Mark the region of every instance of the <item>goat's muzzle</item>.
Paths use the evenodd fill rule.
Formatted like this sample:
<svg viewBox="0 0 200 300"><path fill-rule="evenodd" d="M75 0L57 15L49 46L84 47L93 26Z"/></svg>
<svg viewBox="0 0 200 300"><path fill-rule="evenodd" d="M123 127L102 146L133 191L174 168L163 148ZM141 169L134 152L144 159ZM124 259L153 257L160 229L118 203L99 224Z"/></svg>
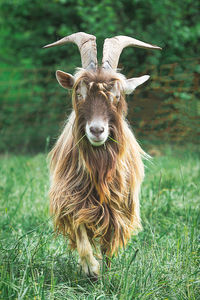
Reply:
<svg viewBox="0 0 200 300"><path fill-rule="evenodd" d="M100 119L95 119L97 120L92 120L91 122L87 122L86 125L85 132L86 130L86 135L90 143L94 146L99 146L103 145L106 141L108 137L109 134L108 123L107 121L104 121Z"/></svg>

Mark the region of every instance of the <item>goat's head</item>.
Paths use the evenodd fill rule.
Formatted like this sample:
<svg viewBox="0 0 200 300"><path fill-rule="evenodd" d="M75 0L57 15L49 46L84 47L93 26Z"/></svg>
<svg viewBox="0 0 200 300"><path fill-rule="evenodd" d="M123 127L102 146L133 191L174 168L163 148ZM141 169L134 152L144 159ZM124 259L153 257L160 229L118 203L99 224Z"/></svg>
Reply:
<svg viewBox="0 0 200 300"><path fill-rule="evenodd" d="M60 85L67 89L73 89L73 104L76 114L76 126L79 138L85 134L90 142L93 146L100 146L105 143L109 136L111 140L121 140L123 134L121 126L123 117L126 113L126 104L124 95L132 93L136 87L140 85L150 78L148 74L140 77L127 79L121 74L117 72L117 68L120 55L123 49L128 46L133 46L141 48L157 49L161 49L160 47L148 44L130 37L122 36L118 36L104 40L102 66L98 68L97 58L96 41L96 37L82 32L79 32L66 37L54 43L48 45L43 48L46 48L64 44L70 42L77 44L81 55L82 65L82 69L79 69L74 76L59 70L56 73L56 77Z"/></svg>

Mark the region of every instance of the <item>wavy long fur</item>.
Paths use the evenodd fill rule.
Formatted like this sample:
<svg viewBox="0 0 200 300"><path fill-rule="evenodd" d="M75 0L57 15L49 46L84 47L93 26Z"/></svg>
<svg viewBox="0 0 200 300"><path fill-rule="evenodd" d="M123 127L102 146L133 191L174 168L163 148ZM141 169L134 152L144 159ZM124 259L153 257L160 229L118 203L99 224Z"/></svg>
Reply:
<svg viewBox="0 0 200 300"><path fill-rule="evenodd" d="M54 216L55 227L57 231L68 236L72 248L76 247L75 229L76 231L80 224L85 224L88 236L93 245L96 239L99 239L102 251L110 256L117 252L118 248L124 246L131 235L138 232L141 228L139 205L139 192L144 173L142 158L145 154L137 142L132 132L123 116L122 107L117 109L114 113L115 118L110 128L112 139L108 139L103 147L94 147L90 144L85 135L83 125L81 119L81 108L76 105L76 96L73 92L73 101L74 109L69 117L63 130L54 147L50 153L50 170L51 174L50 205L51 212ZM76 84L84 77L91 76L82 74ZM98 79L89 78L91 82ZM121 103L125 102L122 95Z"/></svg>

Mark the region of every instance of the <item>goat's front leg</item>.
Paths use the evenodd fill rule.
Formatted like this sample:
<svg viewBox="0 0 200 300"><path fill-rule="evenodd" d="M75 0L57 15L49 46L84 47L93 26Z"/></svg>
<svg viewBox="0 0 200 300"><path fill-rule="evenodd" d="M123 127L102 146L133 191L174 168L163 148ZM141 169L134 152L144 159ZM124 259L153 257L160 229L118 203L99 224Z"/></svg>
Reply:
<svg viewBox="0 0 200 300"><path fill-rule="evenodd" d="M86 229L84 225L85 224L81 224L76 231L76 235L77 249L80 257L79 262L82 268L83 272L87 275L92 277L97 280L97 275L98 277L100 267L98 262L95 258L93 254L92 247L90 243L88 238Z"/></svg>

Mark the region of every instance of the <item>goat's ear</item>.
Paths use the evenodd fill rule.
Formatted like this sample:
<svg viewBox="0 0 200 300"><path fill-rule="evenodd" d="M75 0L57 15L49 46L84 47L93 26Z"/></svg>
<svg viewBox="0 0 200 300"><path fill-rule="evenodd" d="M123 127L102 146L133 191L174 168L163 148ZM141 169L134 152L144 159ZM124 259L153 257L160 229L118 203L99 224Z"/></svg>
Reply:
<svg viewBox="0 0 200 300"><path fill-rule="evenodd" d="M136 87L142 84L150 78L150 76L148 75L144 75L144 76L133 78L127 79L126 81L126 85L124 90L125 92L125 94L130 94L134 91Z"/></svg>
<svg viewBox="0 0 200 300"><path fill-rule="evenodd" d="M72 89L72 88L74 84L74 76L71 75L71 74L63 72L64 71L57 70L56 72L56 76L57 80L62 87L66 89Z"/></svg>

